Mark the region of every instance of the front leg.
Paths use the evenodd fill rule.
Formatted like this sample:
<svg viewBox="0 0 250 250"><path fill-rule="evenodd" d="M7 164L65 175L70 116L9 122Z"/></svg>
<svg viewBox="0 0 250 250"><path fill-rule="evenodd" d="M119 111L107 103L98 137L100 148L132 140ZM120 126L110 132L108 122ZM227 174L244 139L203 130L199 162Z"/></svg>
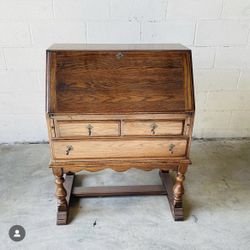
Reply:
<svg viewBox="0 0 250 250"><path fill-rule="evenodd" d="M57 214L57 225L63 225L67 224L68 208L67 200L66 199L67 193L64 187L63 182L64 184L63 169L61 168L53 168L53 173L56 179L55 181L56 187L56 196L58 201Z"/></svg>
<svg viewBox="0 0 250 250"><path fill-rule="evenodd" d="M186 162L180 162L179 166L178 166L176 178L174 187L173 188L173 194L174 198L173 203L174 214L175 220L182 220L184 219L183 212L183 206L182 197L184 193L184 186L183 184L185 179L185 175L188 165L188 163Z"/></svg>
<svg viewBox="0 0 250 250"><path fill-rule="evenodd" d="M184 193L184 187L183 183L185 179L185 175L182 173L178 171L176 177L176 179L175 184L173 188L174 198L174 207L182 207L182 196Z"/></svg>

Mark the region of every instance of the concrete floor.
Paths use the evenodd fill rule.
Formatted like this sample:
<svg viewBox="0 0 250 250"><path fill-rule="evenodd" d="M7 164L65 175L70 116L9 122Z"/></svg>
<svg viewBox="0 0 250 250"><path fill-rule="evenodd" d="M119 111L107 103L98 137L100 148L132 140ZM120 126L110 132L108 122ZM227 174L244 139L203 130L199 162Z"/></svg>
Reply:
<svg viewBox="0 0 250 250"><path fill-rule="evenodd" d="M89 250L94 249L100 250L125 249L155 250L164 249L210 249L214 250L219 249L233 250L250 248L250 140L224 140L222 141L194 141L192 148L192 163L186 176L185 213L187 219L183 222L174 222L171 216L167 200L164 196L108 198L92 198L75 201L71 210L70 224L66 226L55 226L56 204L54 196L54 179L47 165L49 161L49 152L47 144L0 145L0 152L0 250L13 249L47 249L56 250L85 249ZM130 170L124 173L116 173L110 170L84 176L84 183L88 185L160 184L158 171L144 172L137 170ZM21 224L26 230L26 238L20 242L12 242L8 236L8 229L15 224ZM79 175L78 182L83 180ZM96 226L92 225L96 220Z"/></svg>

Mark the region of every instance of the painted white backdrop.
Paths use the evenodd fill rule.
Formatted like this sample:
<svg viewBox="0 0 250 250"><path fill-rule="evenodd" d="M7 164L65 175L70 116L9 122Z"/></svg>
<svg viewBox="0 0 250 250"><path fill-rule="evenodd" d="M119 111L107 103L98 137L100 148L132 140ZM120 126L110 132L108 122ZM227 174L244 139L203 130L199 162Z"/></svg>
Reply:
<svg viewBox="0 0 250 250"><path fill-rule="evenodd" d="M250 136L250 1L248 0L86 0L0 0L0 142L47 141L47 133L44 116L45 74L45 49L53 43L182 43L193 50L194 73L196 94L196 119L194 133L194 137L245 137Z"/></svg>

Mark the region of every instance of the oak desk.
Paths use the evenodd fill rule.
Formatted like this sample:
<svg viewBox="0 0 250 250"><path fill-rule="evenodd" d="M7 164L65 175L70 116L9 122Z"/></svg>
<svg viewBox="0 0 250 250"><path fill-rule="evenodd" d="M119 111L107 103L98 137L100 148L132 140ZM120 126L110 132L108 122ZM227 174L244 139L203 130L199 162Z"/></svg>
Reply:
<svg viewBox="0 0 250 250"><path fill-rule="evenodd" d="M184 192L183 182L185 173L190 162L189 155L195 107L194 98L191 53L189 49L181 45L175 44L107 45L67 44L58 44L50 47L47 51L47 108L46 112L51 154L51 160L50 165L56 178L56 194L58 201L57 224L66 224L70 202L71 195L82 197L91 197L122 195L167 195L172 213L175 220L183 220L182 196ZM111 168L116 171L125 171L132 167L145 170L159 169L163 185L104 187L74 187L74 174L82 170L95 171ZM176 172L174 183L169 174L169 170Z"/></svg>

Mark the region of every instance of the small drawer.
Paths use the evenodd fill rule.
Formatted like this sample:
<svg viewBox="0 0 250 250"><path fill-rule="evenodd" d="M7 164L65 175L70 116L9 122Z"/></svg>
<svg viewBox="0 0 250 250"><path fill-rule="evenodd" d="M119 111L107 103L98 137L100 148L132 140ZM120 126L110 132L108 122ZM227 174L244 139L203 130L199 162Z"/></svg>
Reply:
<svg viewBox="0 0 250 250"><path fill-rule="evenodd" d="M56 131L57 137L87 137L106 136L119 136L120 134L120 122L118 121L57 121L56 124Z"/></svg>
<svg viewBox="0 0 250 250"><path fill-rule="evenodd" d="M187 139L179 139L155 138L126 139L113 139L100 139L82 140L52 141L52 146L53 154L55 159L94 159L117 158L163 158L180 157L184 157L186 153L187 143Z"/></svg>
<svg viewBox="0 0 250 250"><path fill-rule="evenodd" d="M146 136L155 136L160 135L158 136L169 135L182 135L183 131L183 124L184 124L182 120L178 121L156 120L150 120L145 121L124 121L123 126L123 135Z"/></svg>

